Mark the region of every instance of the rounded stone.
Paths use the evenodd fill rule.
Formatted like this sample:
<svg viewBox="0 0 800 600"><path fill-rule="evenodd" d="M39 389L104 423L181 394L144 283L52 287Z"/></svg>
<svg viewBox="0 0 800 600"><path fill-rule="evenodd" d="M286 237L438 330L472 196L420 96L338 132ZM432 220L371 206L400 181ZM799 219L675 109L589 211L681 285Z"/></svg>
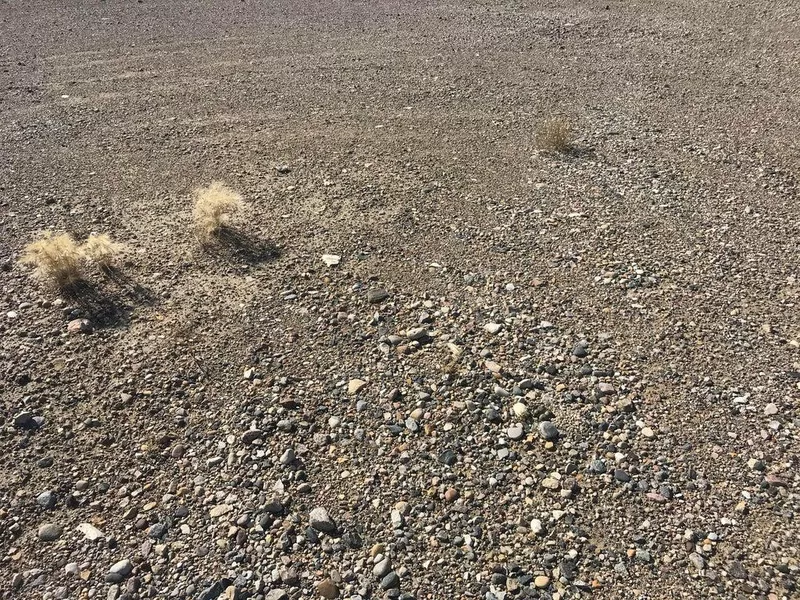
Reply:
<svg viewBox="0 0 800 600"><path fill-rule="evenodd" d="M60 538L63 532L63 528L59 525L50 523L47 523L40 526L38 530L38 537L41 541L50 542L54 541Z"/></svg>

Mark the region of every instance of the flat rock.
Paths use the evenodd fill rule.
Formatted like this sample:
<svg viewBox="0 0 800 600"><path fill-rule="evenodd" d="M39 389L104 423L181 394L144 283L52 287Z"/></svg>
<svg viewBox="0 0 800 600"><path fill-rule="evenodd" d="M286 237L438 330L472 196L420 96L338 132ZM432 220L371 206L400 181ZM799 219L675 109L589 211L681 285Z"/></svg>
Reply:
<svg viewBox="0 0 800 600"><path fill-rule="evenodd" d="M373 288L367 291L367 301L371 304L376 304L380 303L389 298L389 292L382 288Z"/></svg>
<svg viewBox="0 0 800 600"><path fill-rule="evenodd" d="M336 523L329 515L326 509L322 507L316 507L309 514L309 524L315 530L327 533L332 533L336 531L337 527Z"/></svg>
<svg viewBox="0 0 800 600"><path fill-rule="evenodd" d="M50 523L47 523L40 526L37 533L38 537L41 541L49 542L54 541L60 538L63 532L63 528L59 525Z"/></svg>
<svg viewBox="0 0 800 600"><path fill-rule="evenodd" d="M349 381L348 386L348 394L353 395L357 394L366 386L368 382L357 378Z"/></svg>
<svg viewBox="0 0 800 600"><path fill-rule="evenodd" d="M488 323L484 325L484 330L493 335L499 333L502 329L504 325L497 323Z"/></svg>
<svg viewBox="0 0 800 600"><path fill-rule="evenodd" d="M234 508L230 505L226 504L222 504L212 507L209 513L212 518L217 518L222 516L230 512Z"/></svg>
<svg viewBox="0 0 800 600"><path fill-rule="evenodd" d="M104 533L93 525L89 523L85 522L80 524L77 528L79 532L83 533L86 538L91 541L94 541L105 537Z"/></svg>
<svg viewBox="0 0 800 600"><path fill-rule="evenodd" d="M252 429L247 431L242 435L242 439L243 443L247 444L251 444L255 441L262 438L264 434L263 430L257 429Z"/></svg>
<svg viewBox="0 0 800 600"><path fill-rule="evenodd" d="M339 590L336 584L332 580L328 578L321 581L317 584L316 588L319 595L325 599L332 600L339 597Z"/></svg>
<svg viewBox="0 0 800 600"><path fill-rule="evenodd" d="M549 441L553 441L559 438L559 432L555 425L550 421L543 421L539 423L538 430L539 434L544 440Z"/></svg>
<svg viewBox="0 0 800 600"><path fill-rule="evenodd" d="M82 318L84 319L74 319L68 323L67 328L68 333L73 334L77 334L81 333L86 334L91 333L94 329L92 322L88 319Z"/></svg>
<svg viewBox="0 0 800 600"><path fill-rule="evenodd" d="M329 267L335 266L339 264L341 260L341 256L333 254L323 254L321 258L324 264Z"/></svg>

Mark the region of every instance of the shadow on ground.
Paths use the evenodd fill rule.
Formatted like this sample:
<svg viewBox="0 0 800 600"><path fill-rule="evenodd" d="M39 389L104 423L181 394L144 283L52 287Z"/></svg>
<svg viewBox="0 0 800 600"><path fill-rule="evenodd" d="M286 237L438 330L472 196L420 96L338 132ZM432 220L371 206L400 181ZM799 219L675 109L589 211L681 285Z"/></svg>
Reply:
<svg viewBox="0 0 800 600"><path fill-rule="evenodd" d="M115 294L108 294L90 281L82 280L73 283L63 289L62 294L65 300L79 308L85 317L91 320L96 327L118 327L126 325L129 320L129 312L126 307Z"/></svg>
<svg viewBox="0 0 800 600"><path fill-rule="evenodd" d="M114 266L107 266L102 268L102 272L107 279L114 283L129 297L133 300L145 304L153 304L157 297L153 291L146 287L138 283L118 268Z"/></svg>
<svg viewBox="0 0 800 600"><path fill-rule="evenodd" d="M119 287L119 291L111 292L90 281L84 280L75 281L61 291L64 299L72 303L97 327L123 327L129 323L132 308L129 301L139 304L151 304L155 302L156 296L151 290L137 283L130 277L114 266L107 266L101 270L106 279Z"/></svg>
<svg viewBox="0 0 800 600"><path fill-rule="evenodd" d="M272 242L254 237L234 227L225 226L220 229L213 241L205 245L206 251L231 260L241 261L250 265L255 265L274 260L280 257L280 250Z"/></svg>

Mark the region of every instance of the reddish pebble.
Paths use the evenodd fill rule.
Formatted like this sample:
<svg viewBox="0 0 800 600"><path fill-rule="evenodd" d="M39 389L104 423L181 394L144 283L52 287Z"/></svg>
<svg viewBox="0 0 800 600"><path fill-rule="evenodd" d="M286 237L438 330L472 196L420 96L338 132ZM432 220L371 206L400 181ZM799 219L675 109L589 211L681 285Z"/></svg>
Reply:
<svg viewBox="0 0 800 600"><path fill-rule="evenodd" d="M460 495L458 491L454 488L449 488L445 493L444 497L447 502L454 502L458 499Z"/></svg>

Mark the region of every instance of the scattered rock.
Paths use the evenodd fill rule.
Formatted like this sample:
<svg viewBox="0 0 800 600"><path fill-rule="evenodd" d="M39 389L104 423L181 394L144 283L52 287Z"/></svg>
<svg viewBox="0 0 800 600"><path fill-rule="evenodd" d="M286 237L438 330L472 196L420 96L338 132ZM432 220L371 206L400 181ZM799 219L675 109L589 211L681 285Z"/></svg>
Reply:
<svg viewBox="0 0 800 600"><path fill-rule="evenodd" d="M559 436L559 432L555 425L550 421L543 421L539 423L538 430L539 433L542 438L547 441L553 441L557 440Z"/></svg>
<svg viewBox="0 0 800 600"><path fill-rule="evenodd" d="M326 599L331 600L339 597L339 593L340 593L338 588L331 579L325 579L317 583L316 589L319 595Z"/></svg>
<svg viewBox="0 0 800 600"><path fill-rule="evenodd" d="M85 522L80 524L77 529L84 534L85 538L91 541L95 541L101 539L105 537L102 531L101 531L93 525Z"/></svg>
<svg viewBox="0 0 800 600"><path fill-rule="evenodd" d="M309 523L312 528L318 531L326 533L333 533L337 530L337 526L333 519L329 515L326 509L321 507L317 507L312 510L309 515Z"/></svg>
<svg viewBox="0 0 800 600"><path fill-rule="evenodd" d="M499 333L502 329L504 325L497 323L488 323L484 325L484 329L489 333L493 335Z"/></svg>
<svg viewBox="0 0 800 600"><path fill-rule="evenodd" d="M73 334L77 334L81 333L86 334L90 333L94 331L94 327L92 323L89 319L82 318L80 319L74 319L68 323L67 328L68 333Z"/></svg>
<svg viewBox="0 0 800 600"><path fill-rule="evenodd" d="M360 379L351 379L348 384L348 394L353 395L357 394L366 386L368 382Z"/></svg>
<svg viewBox="0 0 800 600"><path fill-rule="evenodd" d="M382 302L387 299L390 295L385 289L381 288L373 288L367 291L367 299L370 304L377 304Z"/></svg>
<svg viewBox="0 0 800 600"><path fill-rule="evenodd" d="M339 264L341 260L341 256L333 254L323 254L321 258L324 264L329 267L335 266Z"/></svg>
<svg viewBox="0 0 800 600"><path fill-rule="evenodd" d="M63 528L59 525L50 523L47 523L40 526L38 530L38 537L41 541L50 542L55 541L60 538L63 532Z"/></svg>

